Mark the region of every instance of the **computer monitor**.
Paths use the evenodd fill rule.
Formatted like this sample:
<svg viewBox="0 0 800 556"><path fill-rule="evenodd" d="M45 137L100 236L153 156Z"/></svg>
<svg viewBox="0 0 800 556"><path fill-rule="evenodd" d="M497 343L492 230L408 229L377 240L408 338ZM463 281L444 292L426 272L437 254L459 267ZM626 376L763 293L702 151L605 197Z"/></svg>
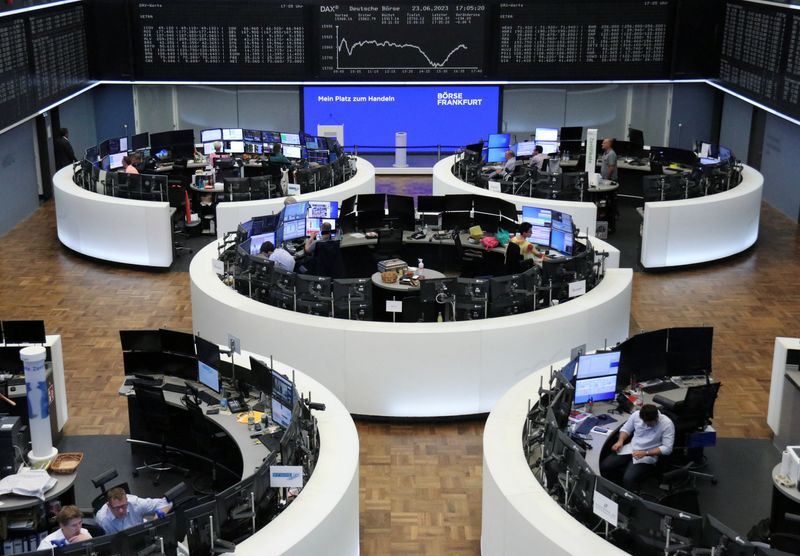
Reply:
<svg viewBox="0 0 800 556"><path fill-rule="evenodd" d="M629 128L628 133L628 138L629 142L634 144L641 148L644 144L643 131L638 129Z"/></svg>
<svg viewBox="0 0 800 556"><path fill-rule="evenodd" d="M118 546L116 534L111 534L94 537L85 541L77 542L64 545L55 549L54 554L60 556L115 556L121 554L121 550ZM30 552L25 552L26 556L51 555L54 553L49 549L42 551Z"/></svg>
<svg viewBox="0 0 800 556"><path fill-rule="evenodd" d="M568 382L552 396L548 409L552 410L559 428L564 428L567 426L575 394L575 391Z"/></svg>
<svg viewBox="0 0 800 556"><path fill-rule="evenodd" d="M119 330L121 346L123 351L131 351L158 352L162 351L162 338L160 330L156 329L145 329L141 330ZM6 328L6 323L10 321L4 321L4 331ZM12 342L7 339L7 343L19 343L17 342ZM191 355L194 355L194 348L192 348ZM8 338L8 334L6 331L6 338Z"/></svg>
<svg viewBox="0 0 800 556"><path fill-rule="evenodd" d="M414 229L415 217L414 198L410 196L387 194L388 218L393 222L393 226L403 229Z"/></svg>
<svg viewBox="0 0 800 556"><path fill-rule="evenodd" d="M252 236L250 239L249 250L249 255L257 255L260 253L261 245L268 241L275 245L275 239L276 235L275 232L268 232L266 233Z"/></svg>
<svg viewBox="0 0 800 556"><path fill-rule="evenodd" d="M195 344L197 352L198 372L198 381L217 393L221 393L222 389L219 370L221 365L220 356L220 349L218 345L204 339L199 336L195 336Z"/></svg>
<svg viewBox="0 0 800 556"><path fill-rule="evenodd" d="M209 501L189 508L176 510L179 527L178 536L185 530L189 554L213 554L213 540L219 536L219 524L216 514L216 500Z"/></svg>
<svg viewBox="0 0 800 556"><path fill-rule="evenodd" d="M177 517L173 514L169 514L164 517L125 529L116 534L116 540L117 548L121 556L137 556L143 554L163 554L167 556L177 556Z"/></svg>
<svg viewBox="0 0 800 556"><path fill-rule="evenodd" d="M272 269L271 280L271 284L274 288L284 292L294 294L296 275L294 272L288 271L280 267L276 266Z"/></svg>
<svg viewBox="0 0 800 556"><path fill-rule="evenodd" d="M431 196L421 195L417 197L417 211L421 213L439 214L445 211L445 196L443 195Z"/></svg>
<svg viewBox="0 0 800 556"><path fill-rule="evenodd" d="M454 195L448 195L444 196L445 212L470 212L473 207L475 196L467 194L458 194Z"/></svg>
<svg viewBox="0 0 800 556"><path fill-rule="evenodd" d="M338 205L338 201L309 201L305 204L307 205L307 210L306 214L308 218L323 219L338 219L339 215Z"/></svg>
<svg viewBox="0 0 800 556"><path fill-rule="evenodd" d="M215 495L216 507L216 514L219 521L220 538L232 542L239 542L254 532L252 526L254 514L254 508L253 477L251 476L229 487L223 491Z"/></svg>
<svg viewBox="0 0 800 556"><path fill-rule="evenodd" d="M525 287L525 281L522 274L512 274L510 275L494 277L490 279L490 300L494 303L504 297L513 297L521 295L526 296L528 293Z"/></svg>
<svg viewBox="0 0 800 556"><path fill-rule="evenodd" d="M572 126L570 127L561 127L560 129L559 138L561 142L568 141L582 141L583 127L579 126Z"/></svg>
<svg viewBox="0 0 800 556"><path fill-rule="evenodd" d="M224 191L229 195L235 193L248 193L250 190L250 177L223 177L223 183Z"/></svg>
<svg viewBox="0 0 800 556"><path fill-rule="evenodd" d="M130 146L130 150L136 151L149 148L150 142L149 132L142 132L131 137Z"/></svg>
<svg viewBox="0 0 800 556"><path fill-rule="evenodd" d="M212 143L216 141L222 141L222 128L214 128L212 129L207 129L201 130L201 143Z"/></svg>
<svg viewBox="0 0 800 556"><path fill-rule="evenodd" d="M108 156L109 152L109 140L105 140L98 144L99 156L102 158Z"/></svg>
<svg viewBox="0 0 800 556"><path fill-rule="evenodd" d="M254 379L254 383L253 385L266 395L271 397L273 390L273 379L272 370L268 364L257 359L250 355L250 361L251 375Z"/></svg>
<svg viewBox="0 0 800 556"><path fill-rule="evenodd" d="M517 143L515 152L517 157L532 156L534 152L534 148L536 144L535 141L526 141Z"/></svg>
<svg viewBox="0 0 800 556"><path fill-rule="evenodd" d="M609 480L601 476L597 476L595 482L595 492L600 494L610 499L617 504L618 521L617 526L620 530L629 531L633 531L633 522L636 517L640 499L639 496L629 491Z"/></svg>
<svg viewBox="0 0 800 556"><path fill-rule="evenodd" d="M97 161L98 157L99 149L97 144L86 149L85 154L85 159L93 163Z"/></svg>
<svg viewBox="0 0 800 556"><path fill-rule="evenodd" d="M301 220L285 221L280 230L282 242L303 238L307 235L306 226L306 219Z"/></svg>
<svg viewBox="0 0 800 556"><path fill-rule="evenodd" d="M230 141L226 143L228 147L224 150L232 154L243 154L245 151L245 145L243 141Z"/></svg>
<svg viewBox="0 0 800 556"><path fill-rule="evenodd" d="M117 153L115 154L111 154L108 156L109 166L109 170L117 170L123 167L123 159L128 153Z"/></svg>
<svg viewBox="0 0 800 556"><path fill-rule="evenodd" d="M567 382L571 382L574 378L578 363L578 356L566 364L560 371L561 374Z"/></svg>
<svg viewBox="0 0 800 556"><path fill-rule="evenodd" d="M337 221L333 219L311 218L306 218L306 234L310 236L313 232L319 233L321 232L323 224L328 223L331 227L331 231L336 230L337 226Z"/></svg>
<svg viewBox="0 0 800 556"><path fill-rule="evenodd" d="M421 301L425 303L443 302L446 298L452 298L456 292L457 278L437 278L431 279L421 280L419 293Z"/></svg>
<svg viewBox="0 0 800 556"><path fill-rule="evenodd" d="M2 325L6 344L23 344L27 343L42 344L46 342L45 326L43 320L3 320Z"/></svg>
<svg viewBox="0 0 800 556"><path fill-rule="evenodd" d="M330 277L309 275L301 274L297 274L295 283L298 299L311 300L324 300L330 305L332 290L332 280Z"/></svg>
<svg viewBox="0 0 800 556"><path fill-rule="evenodd" d="M123 136L125 137L120 137L108 139L108 154L111 155L117 154L121 154L125 155L128 151L128 140L127 136Z"/></svg>
<svg viewBox="0 0 800 556"><path fill-rule="evenodd" d="M290 145L284 144L282 151L285 156L289 159L295 160L299 160L303 158L302 153L302 147L298 145Z"/></svg>
<svg viewBox="0 0 800 556"><path fill-rule="evenodd" d="M262 143L263 139L261 130L243 129L243 141L251 143Z"/></svg>
<svg viewBox="0 0 800 556"><path fill-rule="evenodd" d="M484 151L486 155L485 159L487 163L499 163L505 161L505 154L508 149L506 148L489 148Z"/></svg>
<svg viewBox="0 0 800 556"><path fill-rule="evenodd" d="M359 194L357 197L357 202L356 206L358 213L367 212L378 211L382 213L384 212L386 201L386 194L382 193L377 193L375 194Z"/></svg>
<svg viewBox="0 0 800 556"><path fill-rule="evenodd" d="M620 352L611 351L580 356L578 362L577 379L594 378L604 376L612 376L616 377L619 368L620 356Z"/></svg>
<svg viewBox="0 0 800 556"><path fill-rule="evenodd" d="M645 382L649 380L662 378L668 374L667 353L668 329L663 329L654 331L641 333L631 337L615 348L620 352L619 379L619 386L628 386L633 379L639 382Z"/></svg>
<svg viewBox="0 0 800 556"><path fill-rule="evenodd" d="M222 128L222 140L227 141L243 141L243 129L226 128Z"/></svg>
<svg viewBox="0 0 800 556"><path fill-rule="evenodd" d="M573 253L573 246L574 238L572 233L567 233L561 230L552 229L550 233L550 247L555 250L566 255L571 256Z"/></svg>
<svg viewBox="0 0 800 556"><path fill-rule="evenodd" d="M713 327L676 327L668 329L667 346L667 369L670 376L692 375L712 370L712 362Z"/></svg>
<svg viewBox="0 0 800 556"><path fill-rule="evenodd" d="M703 546L715 549L715 554L719 554L723 556L753 556L755 548L748 540L747 537L739 534L725 525L717 519L709 514L704 514L703 539Z"/></svg>
<svg viewBox="0 0 800 556"><path fill-rule="evenodd" d="M306 218L309 206L307 202L301 202L297 203L291 204L285 206L282 212L282 221L287 221L302 220Z"/></svg>
<svg viewBox="0 0 800 556"><path fill-rule="evenodd" d="M284 144L284 151L287 144L292 145L301 145L300 135L295 133L285 133L281 132L280 135L280 142Z"/></svg>
<svg viewBox="0 0 800 556"><path fill-rule="evenodd" d="M615 373L614 375L595 377L594 378L576 379L574 405L581 405L590 401L594 402L612 400L616 397L617 385L617 378Z"/></svg>
<svg viewBox="0 0 800 556"><path fill-rule="evenodd" d="M553 213L553 209L528 206L522 206L522 222L529 222L534 226L545 227L549 227L552 225Z"/></svg>
<svg viewBox="0 0 800 556"><path fill-rule="evenodd" d="M490 134L488 140L487 148L492 149L501 149L504 151L508 149L510 144L510 134Z"/></svg>
<svg viewBox="0 0 800 556"><path fill-rule="evenodd" d="M657 543L663 546L679 544L684 545L689 552L692 547L698 547L702 546L703 524L703 517L665 506L640 498L638 502L635 519L631 520L630 532L647 546L652 546ZM669 527L669 538L666 536Z"/></svg>
<svg viewBox="0 0 800 556"><path fill-rule="evenodd" d="M158 330L160 338L160 349L162 352L194 357L195 355L195 342L194 337L191 333L172 330L163 328Z"/></svg>
<svg viewBox="0 0 800 556"><path fill-rule="evenodd" d="M491 285L490 279L484 278L457 278L456 289L455 296L459 298L479 300L488 299Z"/></svg>
<svg viewBox="0 0 800 556"><path fill-rule="evenodd" d="M537 144L544 142L549 142L557 144L558 140L559 128L536 128L535 131L534 137Z"/></svg>

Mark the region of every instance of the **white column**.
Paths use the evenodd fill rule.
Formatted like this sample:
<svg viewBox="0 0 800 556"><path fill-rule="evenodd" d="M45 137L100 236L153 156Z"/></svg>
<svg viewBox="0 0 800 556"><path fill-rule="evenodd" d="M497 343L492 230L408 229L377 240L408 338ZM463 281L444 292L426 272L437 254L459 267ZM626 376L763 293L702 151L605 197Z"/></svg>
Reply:
<svg viewBox="0 0 800 556"><path fill-rule="evenodd" d="M396 132L395 137L395 162L392 166L399 168L403 168L408 167L407 160L407 132Z"/></svg>
<svg viewBox="0 0 800 556"><path fill-rule="evenodd" d="M32 449L28 455L29 463L34 464L50 460L57 454L57 450L52 445L52 438L50 426L48 385L47 385L45 365L46 349L41 346L31 346L20 349L20 357L23 362L26 383L29 423L32 443Z"/></svg>

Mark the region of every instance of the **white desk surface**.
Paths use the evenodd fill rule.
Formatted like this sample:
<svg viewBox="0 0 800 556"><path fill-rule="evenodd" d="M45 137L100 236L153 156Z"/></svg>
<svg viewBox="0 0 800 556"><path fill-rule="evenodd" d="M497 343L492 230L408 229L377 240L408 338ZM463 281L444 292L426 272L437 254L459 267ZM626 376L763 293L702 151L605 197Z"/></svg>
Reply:
<svg viewBox="0 0 800 556"><path fill-rule="evenodd" d="M420 286L414 286L406 284L400 284L399 282L389 283L383 282L381 278L381 272L375 272L371 277L372 282L375 286L389 291L398 292L418 291ZM421 271L415 270L415 273L424 277L424 279L434 279L445 278L444 274L438 271L429 268L425 268ZM410 267L408 268L411 270L414 268Z"/></svg>

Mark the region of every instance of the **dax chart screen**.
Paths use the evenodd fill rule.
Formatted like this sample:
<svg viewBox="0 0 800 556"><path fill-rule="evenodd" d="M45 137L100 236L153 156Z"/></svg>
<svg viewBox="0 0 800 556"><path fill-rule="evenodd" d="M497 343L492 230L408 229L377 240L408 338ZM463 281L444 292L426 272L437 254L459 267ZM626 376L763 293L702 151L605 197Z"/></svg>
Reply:
<svg viewBox="0 0 800 556"><path fill-rule="evenodd" d="M449 77L481 77L485 69L485 31L488 20L486 3L440 3L430 4L416 3L402 4L360 3L351 5L341 4L323 4L318 7L320 77L334 78L395 77L405 79L437 79Z"/></svg>

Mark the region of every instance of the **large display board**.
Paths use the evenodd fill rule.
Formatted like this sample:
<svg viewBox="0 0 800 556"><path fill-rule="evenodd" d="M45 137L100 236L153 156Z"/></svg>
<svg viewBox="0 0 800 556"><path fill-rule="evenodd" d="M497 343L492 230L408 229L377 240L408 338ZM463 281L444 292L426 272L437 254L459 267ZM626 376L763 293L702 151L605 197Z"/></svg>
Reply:
<svg viewBox="0 0 800 556"><path fill-rule="evenodd" d="M213 80L256 81L299 78L304 77L306 69L306 30L303 4L297 3L247 2L240 0L222 0L204 3L200 7L195 0L170 0L161 2L143 1L133 2L133 32L136 67L136 78L144 80Z"/></svg>
<svg viewBox="0 0 800 556"><path fill-rule="evenodd" d="M386 2L365 4L323 4L317 8L319 12L320 47L320 77L374 78L397 77L419 79L429 78L480 77L484 75L484 48L487 7L486 3L418 3L402 4Z"/></svg>
<svg viewBox="0 0 800 556"><path fill-rule="evenodd" d="M84 7L78 3L63 6L9 15L0 19L0 129L25 118L36 111L78 90L89 82L89 73Z"/></svg>
<svg viewBox="0 0 800 556"><path fill-rule="evenodd" d="M800 118L800 16L796 9L739 0L729 0L725 3L719 77L721 82L755 100L762 102L790 115Z"/></svg>
<svg viewBox="0 0 800 556"><path fill-rule="evenodd" d="M503 2L499 4L496 20L497 59L496 66L498 74L511 79L544 76L548 79L563 80L586 79L643 79L668 75L671 52L670 42L674 18L675 4L672 0L600 2L571 0L544 5L528 2Z"/></svg>

